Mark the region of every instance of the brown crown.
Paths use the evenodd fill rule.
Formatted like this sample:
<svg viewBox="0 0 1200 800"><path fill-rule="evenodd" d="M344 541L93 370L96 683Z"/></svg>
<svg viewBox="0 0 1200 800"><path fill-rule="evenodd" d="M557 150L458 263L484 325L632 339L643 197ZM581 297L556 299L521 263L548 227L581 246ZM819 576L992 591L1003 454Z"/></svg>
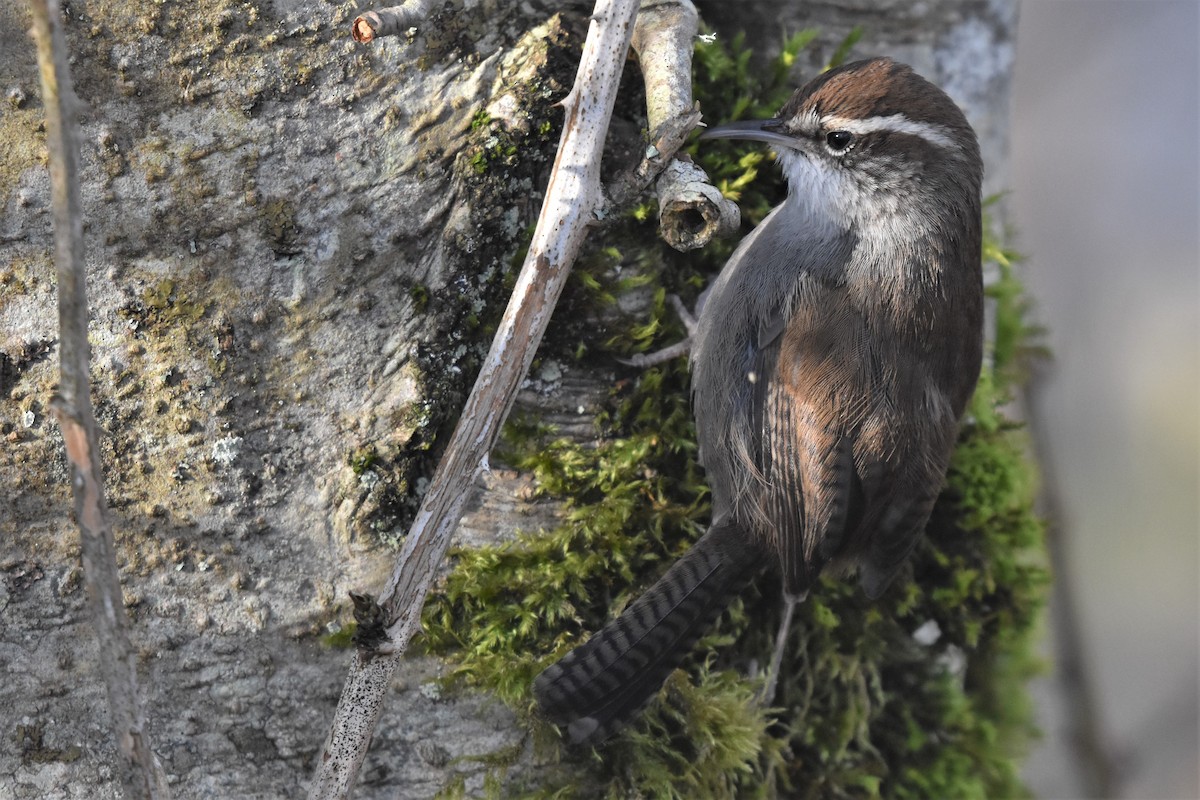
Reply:
<svg viewBox="0 0 1200 800"><path fill-rule="evenodd" d="M828 71L814 79L796 92L780 112L780 119L789 120L803 112L814 112L819 116L830 114L858 119L903 114L913 122L930 122L953 128L967 127L968 123L960 110L942 90L917 74L908 66L883 57L849 63Z"/></svg>

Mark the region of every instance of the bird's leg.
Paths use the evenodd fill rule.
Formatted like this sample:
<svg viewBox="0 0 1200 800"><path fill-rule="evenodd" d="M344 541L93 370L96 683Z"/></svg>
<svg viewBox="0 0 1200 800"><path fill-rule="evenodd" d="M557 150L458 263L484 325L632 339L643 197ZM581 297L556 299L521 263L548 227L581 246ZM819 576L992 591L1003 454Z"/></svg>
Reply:
<svg viewBox="0 0 1200 800"><path fill-rule="evenodd" d="M783 594L784 612L777 635L774 650L768 670L765 683L759 697L759 705L766 705L773 703L780 669L787 641L789 630L796 606L804 600L806 596L791 594L785 590Z"/></svg>
<svg viewBox="0 0 1200 800"><path fill-rule="evenodd" d="M652 353L644 354L636 354L627 359L618 359L623 363L637 367L648 367L663 363L688 353L691 347L691 340L695 333L697 323L696 318L685 306L677 295L671 294L669 299L688 332L688 338ZM697 316L707 295L707 289L698 299L696 312Z"/></svg>

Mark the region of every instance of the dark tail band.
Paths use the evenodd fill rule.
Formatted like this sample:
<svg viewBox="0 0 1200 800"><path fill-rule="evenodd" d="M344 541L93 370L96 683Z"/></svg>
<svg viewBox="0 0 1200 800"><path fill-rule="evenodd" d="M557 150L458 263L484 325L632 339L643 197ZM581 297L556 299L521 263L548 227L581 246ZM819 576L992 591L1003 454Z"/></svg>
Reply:
<svg viewBox="0 0 1200 800"><path fill-rule="evenodd" d="M599 744L617 730L648 702L719 614L744 587L763 562L759 549L740 528L727 524L711 529L622 615L535 678L534 693L545 717L566 729L573 744Z"/></svg>

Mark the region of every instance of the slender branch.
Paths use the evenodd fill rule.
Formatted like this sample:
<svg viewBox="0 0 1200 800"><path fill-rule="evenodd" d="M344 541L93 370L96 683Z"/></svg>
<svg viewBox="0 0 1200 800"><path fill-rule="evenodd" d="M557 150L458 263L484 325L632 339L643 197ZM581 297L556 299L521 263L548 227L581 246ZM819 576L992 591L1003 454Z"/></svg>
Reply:
<svg viewBox="0 0 1200 800"><path fill-rule="evenodd" d="M118 770L125 795L131 798L169 798L165 776L151 748L138 691L135 656L127 632L128 625L115 557L112 525L105 502L97 430L90 399L89 371L88 314L81 203L78 177L79 145L74 117L80 106L73 91L58 0L30 0L45 108L54 219L60 337L60 384L50 406L61 428L71 471L75 515L81 531L81 555L108 696L111 721L122 762Z"/></svg>
<svg viewBox="0 0 1200 800"><path fill-rule="evenodd" d="M669 299L688 332L687 338L652 353L641 353L635 354L626 359L618 359L622 363L636 367L643 368L660 364L688 354L691 349L697 326L697 319L684 305L680 298L676 295L672 294ZM707 288L697 301L696 314L700 312L703 303L708 293Z"/></svg>
<svg viewBox="0 0 1200 800"><path fill-rule="evenodd" d="M599 163L636 12L638 0L599 0L595 7L574 86L562 103L565 113L563 133L540 215L522 270L485 362L408 536L396 568L377 601L387 625L385 638L359 643L310 791L310 798L347 798L360 768L379 715L390 678L398 660L419 628L420 612L439 563L443 559L475 480L483 471L523 376L527 373L589 225L594 222L600 199Z"/></svg>

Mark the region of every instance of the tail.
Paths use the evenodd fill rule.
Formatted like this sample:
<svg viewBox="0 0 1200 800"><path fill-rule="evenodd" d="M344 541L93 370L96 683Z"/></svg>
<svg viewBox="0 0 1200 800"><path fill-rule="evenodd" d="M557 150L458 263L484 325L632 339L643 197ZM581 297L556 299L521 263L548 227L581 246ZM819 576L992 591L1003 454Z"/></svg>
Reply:
<svg viewBox="0 0 1200 800"><path fill-rule="evenodd" d="M545 717L565 728L573 744L598 744L610 736L647 703L730 601L746 586L763 561L761 550L740 527L728 523L713 527L648 590L602 630L537 676L533 691Z"/></svg>

